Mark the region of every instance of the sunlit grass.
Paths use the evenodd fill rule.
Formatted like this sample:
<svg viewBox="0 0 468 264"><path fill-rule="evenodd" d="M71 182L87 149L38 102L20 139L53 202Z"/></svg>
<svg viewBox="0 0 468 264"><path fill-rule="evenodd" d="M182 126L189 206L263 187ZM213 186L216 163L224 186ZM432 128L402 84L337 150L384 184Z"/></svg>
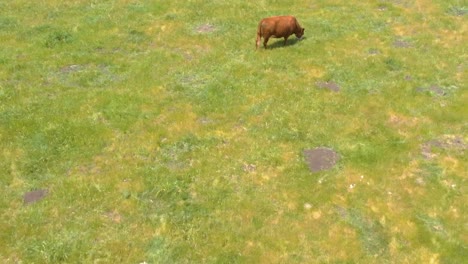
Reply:
<svg viewBox="0 0 468 264"><path fill-rule="evenodd" d="M6 263L330 263L466 263L465 197L467 136L466 131L466 8L462 1L295 1L293 5L276 1L243 2L239 1L47 1L5 1L0 3L0 180L1 186L0 261ZM255 50L256 23L264 16L294 14L305 29L305 40L290 40L284 48L281 40L270 40L270 49ZM332 170L310 173L302 151L317 147L331 147L342 157ZM23 202L25 192L47 189L46 197L30 205ZM328 90L324 84L333 84L339 91Z"/></svg>

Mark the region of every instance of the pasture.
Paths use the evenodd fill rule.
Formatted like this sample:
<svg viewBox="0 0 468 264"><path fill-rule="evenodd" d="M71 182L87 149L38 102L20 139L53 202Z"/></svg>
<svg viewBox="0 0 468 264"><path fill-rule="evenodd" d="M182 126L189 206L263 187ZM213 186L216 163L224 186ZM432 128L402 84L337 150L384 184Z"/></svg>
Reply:
<svg viewBox="0 0 468 264"><path fill-rule="evenodd" d="M337 0L293 1L111 0L37 1L13 0L0 3L0 263L467 263L467 196L468 100L467 83L467 1L457 0ZM259 19L277 15L294 15L306 32L300 42L292 35L284 48L282 39L270 39L267 49L254 47Z"/></svg>

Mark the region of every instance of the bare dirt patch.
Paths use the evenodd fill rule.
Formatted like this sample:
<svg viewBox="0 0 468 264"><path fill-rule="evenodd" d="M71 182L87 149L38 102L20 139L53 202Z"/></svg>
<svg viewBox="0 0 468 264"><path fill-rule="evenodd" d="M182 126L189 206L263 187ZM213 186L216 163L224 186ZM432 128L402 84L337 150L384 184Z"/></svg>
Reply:
<svg viewBox="0 0 468 264"><path fill-rule="evenodd" d="M464 152L468 148L468 144L464 141L463 137L454 135L446 135L439 138L431 140L422 144L421 148L421 152L422 156L426 159L431 159L436 157L437 155L435 152L436 149L440 149L448 151Z"/></svg>
<svg viewBox="0 0 468 264"><path fill-rule="evenodd" d="M446 92L440 87L436 85L432 85L428 87L418 87L416 90L416 91L424 93L425 92L439 96L445 96L446 94Z"/></svg>
<svg viewBox="0 0 468 264"><path fill-rule="evenodd" d="M327 89L335 92L339 92L340 90L340 86L336 83L332 81L326 81L328 82L321 81L316 83L317 87L323 89Z"/></svg>
<svg viewBox="0 0 468 264"><path fill-rule="evenodd" d="M397 40L393 42L393 46L397 48L411 48L412 46L412 44L408 41L400 39L398 40Z"/></svg>
<svg viewBox="0 0 468 264"><path fill-rule="evenodd" d="M85 66L81 65L74 64L66 66L65 66L60 69L60 72L64 74L66 74L70 73L77 72L81 71L85 69Z"/></svg>
<svg viewBox="0 0 468 264"><path fill-rule="evenodd" d="M336 165L340 158L339 154L332 149L323 147L312 149L308 149L304 150L305 160L311 172L318 172L331 169Z"/></svg>
<svg viewBox="0 0 468 264"><path fill-rule="evenodd" d="M254 164L247 164L247 163L243 165L242 168L244 172L248 173L252 173L256 171L257 169L256 165Z"/></svg>
<svg viewBox="0 0 468 264"><path fill-rule="evenodd" d="M195 30L196 32L201 34L206 33L210 33L215 31L216 29L217 28L213 25L211 24L205 24L198 26Z"/></svg>
<svg viewBox="0 0 468 264"><path fill-rule="evenodd" d="M112 66L100 64L97 65L93 64L70 64L62 67L55 72L51 73L47 78L46 83L50 84L53 83L75 88L88 88L105 87L112 83L120 81L124 79L124 75L121 75L113 71Z"/></svg>
<svg viewBox="0 0 468 264"><path fill-rule="evenodd" d="M114 210L115 211L110 211L105 213L104 216L111 221L115 223L120 223L122 219L122 215L116 211Z"/></svg>
<svg viewBox="0 0 468 264"><path fill-rule="evenodd" d="M48 193L48 190L46 189L40 189L38 190L37 190L25 193L23 198L24 200L24 204L31 204L35 202L39 201L46 197Z"/></svg>

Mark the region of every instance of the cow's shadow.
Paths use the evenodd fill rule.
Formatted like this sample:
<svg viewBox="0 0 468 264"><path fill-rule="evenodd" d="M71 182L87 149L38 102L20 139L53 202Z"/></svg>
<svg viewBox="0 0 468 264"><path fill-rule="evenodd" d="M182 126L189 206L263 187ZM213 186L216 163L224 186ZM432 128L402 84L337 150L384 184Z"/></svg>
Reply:
<svg viewBox="0 0 468 264"><path fill-rule="evenodd" d="M284 40L283 38L279 39L273 39L275 42L272 43L267 45L267 49L271 49L282 48L290 46L295 45L299 42L303 41L307 38L305 37L299 39L295 37L294 38L288 39L286 43L286 45L284 45Z"/></svg>

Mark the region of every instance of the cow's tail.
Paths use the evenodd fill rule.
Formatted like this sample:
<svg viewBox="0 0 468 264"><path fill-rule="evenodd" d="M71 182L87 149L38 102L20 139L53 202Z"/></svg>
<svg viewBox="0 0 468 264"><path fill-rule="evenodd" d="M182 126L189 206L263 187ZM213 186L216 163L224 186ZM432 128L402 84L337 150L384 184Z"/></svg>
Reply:
<svg viewBox="0 0 468 264"><path fill-rule="evenodd" d="M264 21L261 21L258 26L256 40L256 49L260 46L261 42L262 32L262 22Z"/></svg>

